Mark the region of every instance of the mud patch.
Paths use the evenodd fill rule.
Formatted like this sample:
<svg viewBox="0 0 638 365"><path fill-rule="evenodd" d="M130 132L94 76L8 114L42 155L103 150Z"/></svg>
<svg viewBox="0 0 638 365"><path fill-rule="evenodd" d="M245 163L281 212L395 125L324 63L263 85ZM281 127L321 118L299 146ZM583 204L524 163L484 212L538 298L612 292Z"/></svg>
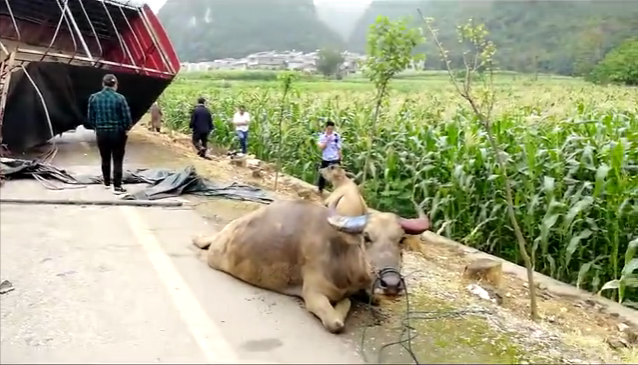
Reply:
<svg viewBox="0 0 638 365"><path fill-rule="evenodd" d="M274 338L266 338L268 339L253 340L247 341L242 344L241 347L243 349L250 352L266 352L271 351L284 345L281 340Z"/></svg>
<svg viewBox="0 0 638 365"><path fill-rule="evenodd" d="M420 292L416 292L401 300L382 303L381 307L373 310L373 321L363 319L367 316L354 311L355 321L365 320L348 335L356 342L367 362L397 364L416 363L518 363L520 359L525 358L528 353L510 341L506 335L492 330L487 322L482 316L490 313L481 308L472 308L456 309L448 301ZM539 357L540 362L544 362L543 358Z"/></svg>
<svg viewBox="0 0 638 365"><path fill-rule="evenodd" d="M409 253L404 256L404 271L412 273L407 278L409 294L399 300L382 302L381 307L370 309L358 305L354 310L348 324L349 329L348 336L359 348L366 361L373 363L496 363L500 364L525 363L614 363L622 361L625 356L611 354L596 346L588 348L574 344L570 335L562 333L546 323L536 323L518 317L506 308L472 296L456 279L460 279L416 253Z"/></svg>

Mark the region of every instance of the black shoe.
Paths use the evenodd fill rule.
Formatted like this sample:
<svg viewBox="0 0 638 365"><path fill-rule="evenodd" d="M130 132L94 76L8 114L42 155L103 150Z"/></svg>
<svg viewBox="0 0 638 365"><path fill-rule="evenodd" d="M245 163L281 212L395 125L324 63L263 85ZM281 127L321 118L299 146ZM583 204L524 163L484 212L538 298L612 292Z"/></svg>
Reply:
<svg viewBox="0 0 638 365"><path fill-rule="evenodd" d="M127 193L127 190L122 187L114 187L113 189L113 193L117 195L119 195Z"/></svg>
<svg viewBox="0 0 638 365"><path fill-rule="evenodd" d="M111 184L110 183L108 184L104 184L105 189L107 189L107 190L111 188Z"/></svg>

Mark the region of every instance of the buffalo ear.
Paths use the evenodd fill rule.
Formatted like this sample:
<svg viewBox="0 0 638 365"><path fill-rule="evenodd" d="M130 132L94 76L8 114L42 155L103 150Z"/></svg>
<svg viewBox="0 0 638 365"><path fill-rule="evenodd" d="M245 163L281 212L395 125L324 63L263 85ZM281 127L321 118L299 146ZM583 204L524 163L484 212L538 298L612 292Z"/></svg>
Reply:
<svg viewBox="0 0 638 365"><path fill-rule="evenodd" d="M420 234L424 232L430 228L430 222L428 217L420 206L414 202L413 202L418 213L418 218L408 219L403 218L399 218L399 223L406 234L416 235Z"/></svg>

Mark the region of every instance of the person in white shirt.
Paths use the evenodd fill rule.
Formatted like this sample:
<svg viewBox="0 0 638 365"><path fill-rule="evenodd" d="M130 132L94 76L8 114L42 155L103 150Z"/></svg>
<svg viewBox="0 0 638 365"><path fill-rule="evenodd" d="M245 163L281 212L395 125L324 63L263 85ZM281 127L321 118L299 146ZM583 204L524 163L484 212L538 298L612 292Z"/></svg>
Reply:
<svg viewBox="0 0 638 365"><path fill-rule="evenodd" d="M241 154L244 155L247 153L248 126L250 122L250 114L245 111L245 107L241 104L234 116L232 121L236 128L236 133L239 140L240 145L241 149Z"/></svg>

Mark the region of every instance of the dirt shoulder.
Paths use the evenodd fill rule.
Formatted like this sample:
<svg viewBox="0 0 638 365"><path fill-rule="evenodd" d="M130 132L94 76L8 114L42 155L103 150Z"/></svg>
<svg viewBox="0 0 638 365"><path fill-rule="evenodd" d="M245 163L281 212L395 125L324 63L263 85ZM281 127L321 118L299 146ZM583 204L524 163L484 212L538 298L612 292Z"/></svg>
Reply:
<svg viewBox="0 0 638 365"><path fill-rule="evenodd" d="M561 295L541 284L537 291L541 321L536 323L529 320L529 301L526 281L508 271L504 272L500 288L491 292L489 286L474 284L463 276L466 265L476 260L476 256L460 247L433 240L424 240L412 246L419 249L404 255L404 270L409 284L410 326L417 335L411 342L410 352L407 340L390 348L384 348L384 356L382 360L377 356L384 344L397 341L401 331L406 332L406 300L383 304L380 310L369 311L362 307L357 308L349 324L351 340L361 342L369 361L399 363L411 360L411 352L422 362L470 363L475 362L506 363L638 363L638 328L633 324L593 297ZM142 125L138 125L131 133L132 138L168 148L182 157L174 163L192 164L200 174L217 181L240 181L274 191L275 173L269 164L251 162L248 166L234 166L221 148L213 151L215 155L208 161L196 157L188 136L170 131L160 134L150 132ZM203 200L195 207L199 212L220 226L258 207L257 204ZM276 192L283 199L297 198L318 200L313 187L289 176L279 175ZM220 203L227 207L220 210ZM364 334L367 340L360 340Z"/></svg>

